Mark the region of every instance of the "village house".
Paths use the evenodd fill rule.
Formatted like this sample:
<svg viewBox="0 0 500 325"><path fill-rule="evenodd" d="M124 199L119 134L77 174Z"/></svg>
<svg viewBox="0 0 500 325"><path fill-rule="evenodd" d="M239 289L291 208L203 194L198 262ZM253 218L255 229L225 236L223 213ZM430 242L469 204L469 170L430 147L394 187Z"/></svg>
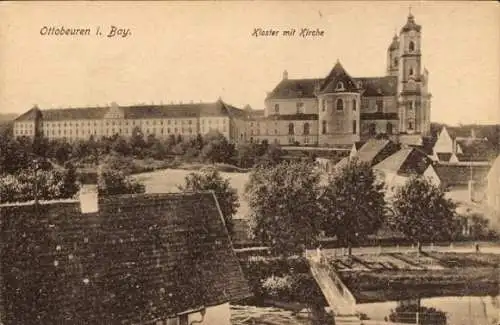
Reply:
<svg viewBox="0 0 500 325"><path fill-rule="evenodd" d="M87 324L186 325L191 324L230 325L230 303L250 296L250 291L235 254L216 197L212 192L199 193L151 194L99 197L90 187L81 193L82 201L70 201L10 204L0 206L0 218L3 226L0 238L3 256L0 278L1 283L2 323L6 325L23 324Z"/></svg>
<svg viewBox="0 0 500 325"><path fill-rule="evenodd" d="M374 166L373 167L375 173L379 179L385 183L386 187L386 195L389 199L398 187L403 186L412 176L422 176L430 180L435 186L440 186L441 182L433 166L432 161L424 152L416 148L409 147L405 147L393 154Z"/></svg>
<svg viewBox="0 0 500 325"><path fill-rule="evenodd" d="M486 180L487 178L486 199L487 204L496 214L500 213L500 154L494 161L487 175Z"/></svg>
<svg viewBox="0 0 500 325"><path fill-rule="evenodd" d="M434 160L443 163L462 163L485 164L487 165L491 157L492 149L488 142L488 139L477 137L473 128L471 129L469 135L460 130L451 130L443 126L434 144L432 155Z"/></svg>

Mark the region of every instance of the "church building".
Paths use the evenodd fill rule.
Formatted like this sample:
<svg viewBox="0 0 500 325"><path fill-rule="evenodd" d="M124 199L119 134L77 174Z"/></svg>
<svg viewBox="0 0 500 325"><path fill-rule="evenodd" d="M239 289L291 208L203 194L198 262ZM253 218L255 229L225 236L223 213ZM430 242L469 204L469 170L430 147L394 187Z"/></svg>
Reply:
<svg viewBox="0 0 500 325"><path fill-rule="evenodd" d="M427 88L429 73L422 65L421 59L422 55L421 45L422 27L416 23L414 16L410 13L398 36L394 36L387 49L387 68L385 76L373 77L352 77L338 60L330 72L325 78L301 79L290 79L287 71L283 71L283 78L266 97L264 116L255 117L255 124L260 126L257 131L250 130L252 139L259 141L266 140L270 143L279 143L283 145L318 145L322 146L351 145L355 142L378 136L383 136L398 142L418 143L421 138L430 134L430 94Z"/></svg>

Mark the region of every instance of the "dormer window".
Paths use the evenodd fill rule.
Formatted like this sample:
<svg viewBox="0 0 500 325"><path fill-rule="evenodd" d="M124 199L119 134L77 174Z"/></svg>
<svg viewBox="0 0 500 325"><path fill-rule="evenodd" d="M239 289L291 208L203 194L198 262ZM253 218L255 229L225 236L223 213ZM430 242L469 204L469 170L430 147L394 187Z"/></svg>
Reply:
<svg viewBox="0 0 500 325"><path fill-rule="evenodd" d="M415 43L412 41L410 41L409 44L409 50L410 52L414 52L415 50Z"/></svg>
<svg viewBox="0 0 500 325"><path fill-rule="evenodd" d="M336 90L344 90L344 85L342 81L339 81L336 86Z"/></svg>
<svg viewBox="0 0 500 325"><path fill-rule="evenodd" d="M279 104L275 104L274 106L274 110L275 114L278 114L279 112Z"/></svg>
<svg viewBox="0 0 500 325"><path fill-rule="evenodd" d="M377 112L383 112L383 100L377 100L376 103L376 108Z"/></svg>
<svg viewBox="0 0 500 325"><path fill-rule="evenodd" d="M360 81L358 81L357 84L358 89L362 89L362 82Z"/></svg>
<svg viewBox="0 0 500 325"><path fill-rule="evenodd" d="M336 104L336 110L338 111L342 111L344 108L344 103L342 99L337 99Z"/></svg>

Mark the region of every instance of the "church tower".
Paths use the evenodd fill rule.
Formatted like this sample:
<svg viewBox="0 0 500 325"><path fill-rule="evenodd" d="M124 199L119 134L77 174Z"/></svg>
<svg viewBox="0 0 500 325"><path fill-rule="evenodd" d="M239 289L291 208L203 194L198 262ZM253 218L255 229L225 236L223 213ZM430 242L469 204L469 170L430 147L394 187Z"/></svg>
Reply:
<svg viewBox="0 0 500 325"><path fill-rule="evenodd" d="M422 76L421 57L421 26L416 23L414 17L410 11L406 24L401 28L399 39L399 66L397 70L398 82L398 101L400 121L400 131L410 134L418 134L427 135L430 130L430 117L429 111L430 107L428 101L430 98L427 93L426 77L427 71ZM393 73L394 69L388 70L389 73Z"/></svg>
<svg viewBox="0 0 500 325"><path fill-rule="evenodd" d="M395 34L391 43L387 51L387 75L390 76L398 76L398 71L400 57L399 50L399 39L397 35Z"/></svg>

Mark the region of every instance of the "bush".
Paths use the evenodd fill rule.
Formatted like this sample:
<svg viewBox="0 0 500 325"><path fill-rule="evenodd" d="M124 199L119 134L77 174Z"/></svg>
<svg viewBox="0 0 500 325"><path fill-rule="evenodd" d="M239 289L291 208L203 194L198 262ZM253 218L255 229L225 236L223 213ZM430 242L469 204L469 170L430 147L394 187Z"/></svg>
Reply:
<svg viewBox="0 0 500 325"><path fill-rule="evenodd" d="M302 302L306 303L311 301L312 297L323 299L321 291L318 287L309 270L309 265L306 259L302 257L297 256L286 259L269 257L239 258L240 264L252 291L256 303L263 303L264 299L278 299L282 301L297 302Z"/></svg>
<svg viewBox="0 0 500 325"><path fill-rule="evenodd" d="M137 181L129 179L125 176L125 174L118 170L106 170L99 173L98 186L98 190L100 195L113 195L128 194L145 193L145 186Z"/></svg>
<svg viewBox="0 0 500 325"><path fill-rule="evenodd" d="M79 188L76 182L76 174L74 174L74 169L67 169L65 170L41 170L36 173L30 170L25 170L17 174L13 174L6 175L0 178L0 203L8 203L30 201L35 199L35 191L39 200L44 200L65 199L72 198L78 192Z"/></svg>

